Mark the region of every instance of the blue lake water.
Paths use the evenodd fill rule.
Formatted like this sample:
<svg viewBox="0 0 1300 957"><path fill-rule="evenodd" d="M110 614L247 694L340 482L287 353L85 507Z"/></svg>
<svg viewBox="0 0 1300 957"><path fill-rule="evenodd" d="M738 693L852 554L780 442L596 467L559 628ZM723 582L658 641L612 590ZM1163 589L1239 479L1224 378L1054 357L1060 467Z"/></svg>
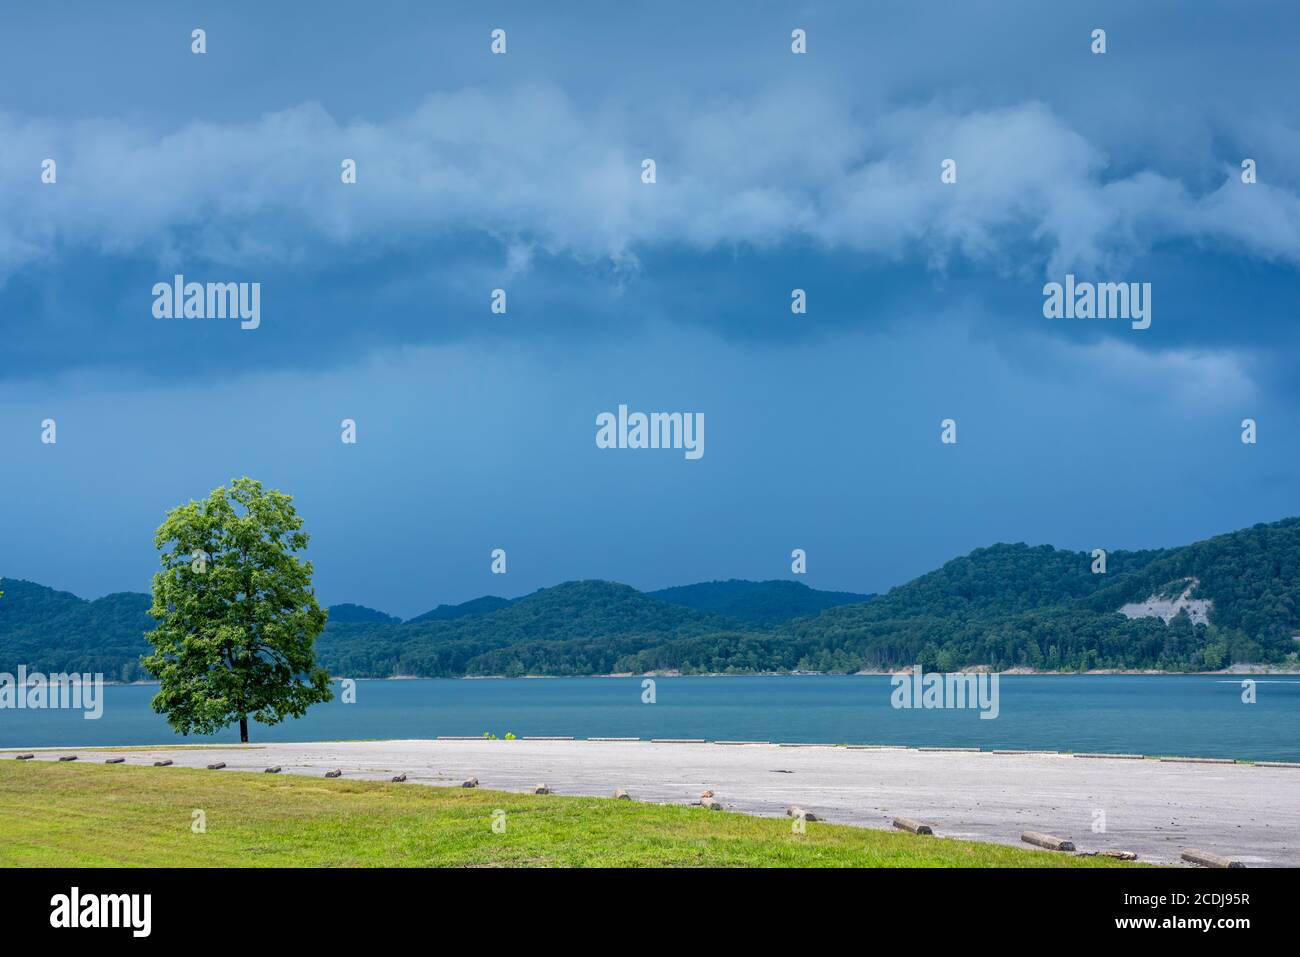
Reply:
<svg viewBox="0 0 1300 957"><path fill-rule="evenodd" d="M1218 676L1002 676L997 719L981 719L976 710L904 710L891 707L888 676L657 677L655 704L643 704L642 678L357 681L356 703L332 702L314 707L305 718L276 726L250 725L252 742L404 738L483 734L663 737L1077 750L1300 761L1300 676L1258 676L1255 704L1243 704L1241 679ZM0 709L0 747L153 744L237 740L237 728L209 738L177 736L150 707L156 686L106 686L102 718L88 721L77 711Z"/></svg>

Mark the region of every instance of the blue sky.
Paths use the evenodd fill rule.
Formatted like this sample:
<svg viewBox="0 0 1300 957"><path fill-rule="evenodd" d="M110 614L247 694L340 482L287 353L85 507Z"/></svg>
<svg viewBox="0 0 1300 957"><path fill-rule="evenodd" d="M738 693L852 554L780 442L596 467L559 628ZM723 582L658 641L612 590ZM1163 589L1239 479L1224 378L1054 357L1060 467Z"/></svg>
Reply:
<svg viewBox="0 0 1300 957"><path fill-rule="evenodd" d="M293 494L307 522L321 600L363 602L404 616L485 593L515 595L571 578L605 577L649 589L703 579L788 577L791 548L806 548L811 586L881 591L982 544L1019 540L1082 549L1160 547L1296 513L1300 259L1300 124L1294 107L1300 16L1289 4L1094 3L1075 10L1034 2L946 4L537 4L399 3L362 4L140 3L128 17L91 3L8 12L0 59L0 571L90 596L145 588L156 563L151 534L167 508L245 473ZM178 272L193 280L261 282L262 326L153 318L151 287ZM1070 272L1086 280L1152 283L1153 325L1043 318L1042 286ZM706 455L596 448L595 416L618 407L705 413ZM488 554L501 546L510 556L507 576L490 575ZM958 444L940 445L939 421L957 419ZM790 314L790 289L807 290L808 315ZM507 289L508 315L490 314L491 289ZM57 419L58 445L40 444L42 419ZM1259 421L1257 445L1239 441L1243 417ZM489 54L491 29L507 30L507 54ZM339 442L341 419L358 421L357 445ZM342 158L357 160L357 184L339 183ZM940 162L957 159L958 183L940 184ZM793 28L807 30L808 54L789 52ZM57 159L57 184L40 183L40 162ZM207 30L208 53L189 52L193 28ZM1095 27L1108 31L1104 56L1088 49ZM658 182L640 182L643 158L656 159ZM1258 183L1240 183L1245 157L1257 161Z"/></svg>

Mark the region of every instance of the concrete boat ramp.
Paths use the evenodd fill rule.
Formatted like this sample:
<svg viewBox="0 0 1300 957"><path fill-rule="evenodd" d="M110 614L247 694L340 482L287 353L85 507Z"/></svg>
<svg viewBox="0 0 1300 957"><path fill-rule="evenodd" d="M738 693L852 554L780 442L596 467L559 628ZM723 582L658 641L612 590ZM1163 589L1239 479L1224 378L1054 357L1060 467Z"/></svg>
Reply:
<svg viewBox="0 0 1300 957"><path fill-rule="evenodd" d="M224 762L222 773L281 767L283 772L320 777L337 768L345 779L387 780L405 773L406 785L458 786L472 776L484 788L528 793L544 782L554 794L606 797L623 788L634 800L686 804L710 789L725 810L779 817L793 804L828 822L889 829L895 816L930 824L935 835L1021 846L1023 832L1043 832L1071 840L1080 852L1108 850L1134 851L1142 861L1177 865L1183 851L1195 848L1251 866L1300 866L1300 766L1036 752L992 752L730 742L540 739L518 740L451 739L305 743L147 750L10 749L0 753L6 761L23 752L47 762L75 754L80 761L99 763L122 758L128 766L170 759L177 766L200 768Z"/></svg>

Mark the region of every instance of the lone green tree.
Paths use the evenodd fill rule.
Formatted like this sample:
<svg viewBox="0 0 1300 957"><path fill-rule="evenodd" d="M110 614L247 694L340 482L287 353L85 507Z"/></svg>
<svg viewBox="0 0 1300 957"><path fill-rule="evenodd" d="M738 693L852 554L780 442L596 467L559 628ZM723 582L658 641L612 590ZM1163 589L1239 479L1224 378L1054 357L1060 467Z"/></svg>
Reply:
<svg viewBox="0 0 1300 957"><path fill-rule="evenodd" d="M314 643L327 619L311 588L312 565L298 556L310 541L289 496L245 476L212 491L207 498L173 508L154 535L163 568L153 577L151 614L160 624L147 635L155 651L141 659L143 665L162 685L151 704L181 734L211 734L238 720L241 742L248 742L248 718L270 725L304 714L310 705L332 699L328 673L316 664Z"/></svg>

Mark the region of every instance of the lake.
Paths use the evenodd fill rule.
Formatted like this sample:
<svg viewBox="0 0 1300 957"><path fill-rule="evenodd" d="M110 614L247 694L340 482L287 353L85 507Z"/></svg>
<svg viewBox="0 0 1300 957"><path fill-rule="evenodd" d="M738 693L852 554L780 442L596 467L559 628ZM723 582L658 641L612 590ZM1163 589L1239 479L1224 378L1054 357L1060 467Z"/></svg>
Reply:
<svg viewBox="0 0 1300 957"><path fill-rule="evenodd" d="M658 737L879 744L1099 751L1300 761L1300 676L1256 676L1256 704L1243 704L1241 678L1222 676L1008 676L1001 676L998 718L981 719L977 710L893 709L889 676L662 677L655 679L655 703L642 703L642 678L360 680L353 705L335 701L314 707L305 718L270 727L251 723L251 741L310 741L494 734ZM208 738L177 736L150 707L156 686L106 686L102 718L87 721L78 711L0 709L0 747L135 745L238 740L237 727Z"/></svg>

